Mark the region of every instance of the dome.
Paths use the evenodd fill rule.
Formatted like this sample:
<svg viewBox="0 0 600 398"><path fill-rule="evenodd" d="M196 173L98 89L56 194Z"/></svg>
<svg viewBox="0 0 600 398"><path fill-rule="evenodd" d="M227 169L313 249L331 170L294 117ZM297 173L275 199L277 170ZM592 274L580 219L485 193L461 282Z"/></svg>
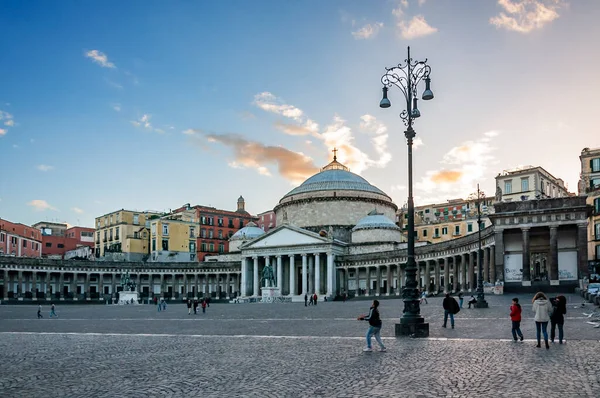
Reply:
<svg viewBox="0 0 600 398"><path fill-rule="evenodd" d="M348 168L335 160L326 166L317 174L309 178L300 185L285 195L282 199L298 194L320 191L336 191L340 190L355 191L363 191L382 195L389 198L382 190L372 185L365 179L349 171Z"/></svg>
<svg viewBox="0 0 600 398"><path fill-rule="evenodd" d="M266 233L253 222L249 222L246 226L237 231L230 239L230 241L237 240L249 240L254 239Z"/></svg>
<svg viewBox="0 0 600 398"><path fill-rule="evenodd" d="M354 231L369 229L385 229L396 230L400 231L402 229L396 225L393 221L381 213L378 213L374 212L369 213L369 215L360 220L356 226L351 230Z"/></svg>

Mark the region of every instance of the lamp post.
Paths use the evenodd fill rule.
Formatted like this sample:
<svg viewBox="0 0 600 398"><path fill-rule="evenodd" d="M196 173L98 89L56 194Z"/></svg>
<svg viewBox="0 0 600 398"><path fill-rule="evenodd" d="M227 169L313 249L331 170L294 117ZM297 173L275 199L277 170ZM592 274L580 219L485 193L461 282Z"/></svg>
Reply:
<svg viewBox="0 0 600 398"><path fill-rule="evenodd" d="M407 56L403 63L387 68L381 79L383 86L383 97L380 103L380 108L389 108L391 103L387 95L388 89L394 86L400 89L406 99L406 109L402 110L400 116L407 128L404 133L407 140L408 152L408 226L407 230L408 236L407 261L405 270L406 276L406 282L402 292L404 304L403 314L400 320L400 324L395 325L395 336L409 335L415 337L429 337L429 324L425 323L420 313L418 284L416 280L417 265L415 260L414 247L414 211L412 175L412 146L416 134L412 126L416 118L420 117L420 112L417 106L417 87L421 80L425 81L426 87L422 94L422 100L431 100L434 96L430 88L430 75L431 69L426 60L420 61L413 60L410 55L410 47L408 47Z"/></svg>
<svg viewBox="0 0 600 398"><path fill-rule="evenodd" d="M475 308L488 308L488 304L485 299L483 284L483 254L481 236L481 200L486 198L484 192L480 191L479 184L477 186L477 192L470 195L471 199L476 201L477 207L478 235L478 252L477 261L478 267L477 290L477 303L475 303Z"/></svg>

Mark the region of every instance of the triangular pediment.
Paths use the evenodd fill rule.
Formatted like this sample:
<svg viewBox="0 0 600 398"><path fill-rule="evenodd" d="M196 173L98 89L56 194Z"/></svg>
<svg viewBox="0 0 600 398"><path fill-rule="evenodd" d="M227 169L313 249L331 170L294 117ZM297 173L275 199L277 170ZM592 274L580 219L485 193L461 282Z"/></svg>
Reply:
<svg viewBox="0 0 600 398"><path fill-rule="evenodd" d="M330 240L310 231L304 230L300 228L287 225L283 225L256 239L243 245L241 249L251 249L268 247L291 246L297 245L316 244L330 243Z"/></svg>

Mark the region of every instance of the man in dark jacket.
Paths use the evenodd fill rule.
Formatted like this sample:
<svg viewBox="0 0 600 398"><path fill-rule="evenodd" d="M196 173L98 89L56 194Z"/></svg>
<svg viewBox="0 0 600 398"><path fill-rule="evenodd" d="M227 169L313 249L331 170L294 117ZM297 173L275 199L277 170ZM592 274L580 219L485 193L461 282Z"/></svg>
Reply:
<svg viewBox="0 0 600 398"><path fill-rule="evenodd" d="M552 314L550 318L551 326L551 340L554 344L556 326L558 326L558 330L559 344L563 344L563 340L564 334L563 330L564 322L564 316L566 313L566 297L561 295L551 300L553 308Z"/></svg>
<svg viewBox="0 0 600 398"><path fill-rule="evenodd" d="M460 309L458 304L455 299L451 297L450 293L447 293L443 301L444 315L444 322L443 327L446 329L448 316L450 317L451 325L452 329L454 329L454 314L458 313Z"/></svg>
<svg viewBox="0 0 600 398"><path fill-rule="evenodd" d="M382 323L378 309L379 304L379 300L374 300L367 316L363 315L356 318L359 320L363 320L368 321L370 326L368 330L366 335L367 345L362 351L368 352L372 352L371 343L371 337L374 336L376 340L380 347L380 352L385 352L386 348L383 343L380 336L380 332L382 325Z"/></svg>

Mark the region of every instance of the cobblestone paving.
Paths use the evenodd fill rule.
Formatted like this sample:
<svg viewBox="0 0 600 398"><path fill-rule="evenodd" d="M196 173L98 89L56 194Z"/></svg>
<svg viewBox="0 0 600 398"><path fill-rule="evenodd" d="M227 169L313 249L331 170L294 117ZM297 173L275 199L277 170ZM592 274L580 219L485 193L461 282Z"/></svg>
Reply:
<svg viewBox="0 0 600 398"><path fill-rule="evenodd" d="M572 308L582 302L577 296L570 296L565 332L568 344L538 349L530 339L522 343L511 343L507 308L511 297L488 297L491 307L485 310L463 310L458 314L454 330L441 328L441 298L432 298L422 311L430 325L432 339L393 338L393 326L402 307L400 300L383 300L381 306L384 323L383 335L388 352L362 353L366 323L354 320L358 314L367 312L369 301L323 303L307 308L300 304L279 304L211 305L206 315L188 316L184 305L170 305L166 312L157 313L154 306L57 306L58 319L47 319L48 306L44 306L44 320L35 320L36 306L0 306L0 397L151 397L156 396L255 397L486 397L503 395L518 397L600 397L600 330L586 324L582 313L594 308ZM527 339L534 337L532 319L523 319L523 330ZM530 297L521 296L525 318L530 318Z"/></svg>

